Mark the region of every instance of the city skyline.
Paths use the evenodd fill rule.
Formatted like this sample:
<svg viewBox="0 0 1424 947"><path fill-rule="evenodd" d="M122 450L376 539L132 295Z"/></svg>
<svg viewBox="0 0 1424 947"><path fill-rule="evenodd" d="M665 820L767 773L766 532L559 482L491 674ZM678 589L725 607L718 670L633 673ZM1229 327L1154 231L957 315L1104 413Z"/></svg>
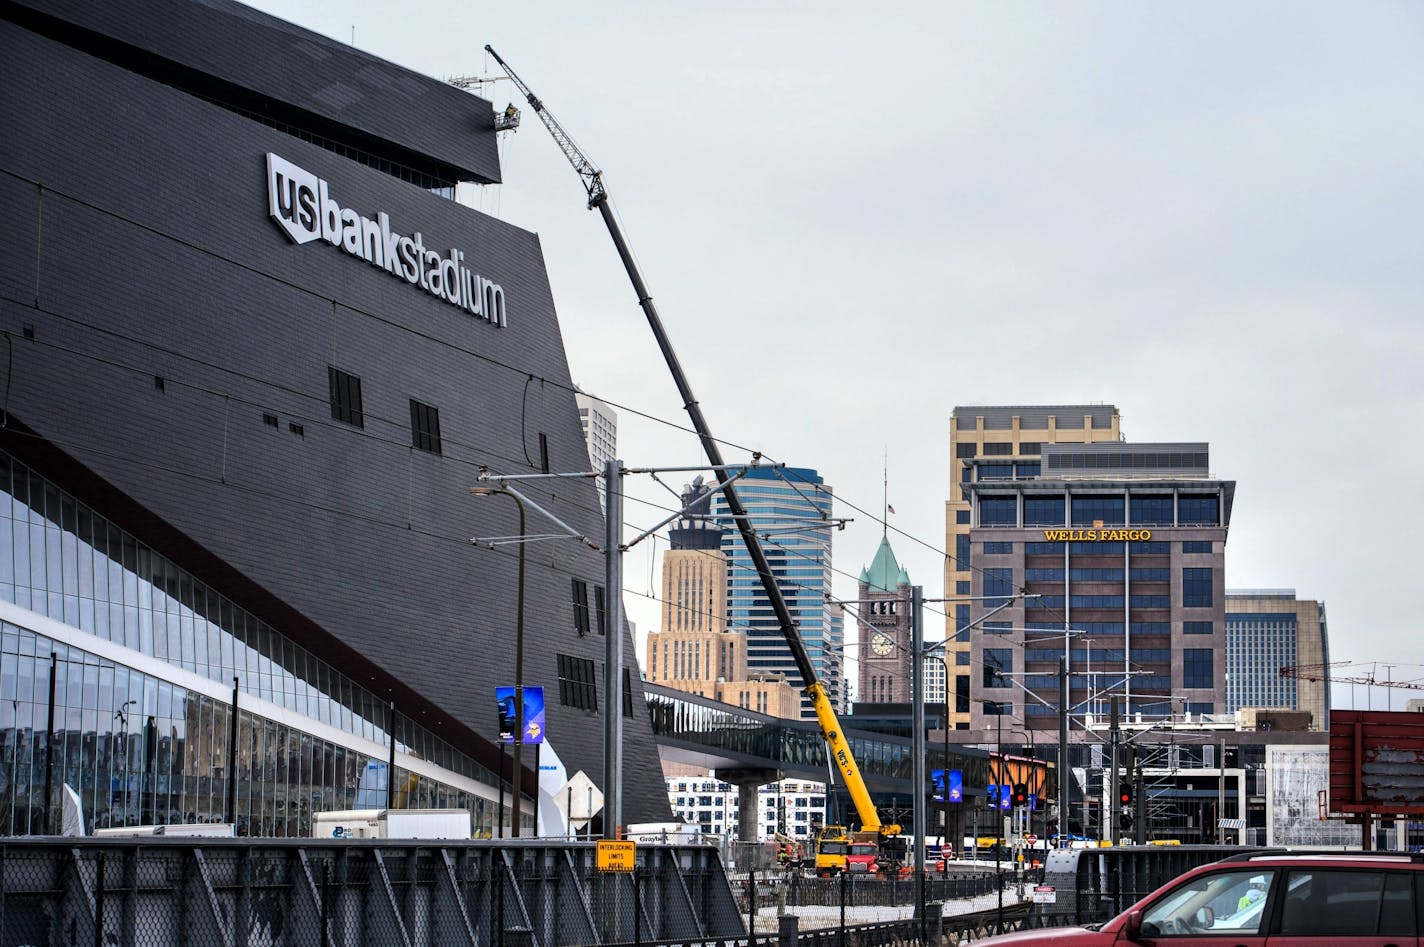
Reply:
<svg viewBox="0 0 1424 947"><path fill-rule="evenodd" d="M597 164L713 430L738 462L751 451L816 467L837 488L839 513L854 518L836 538L841 563L861 561L878 542L887 465L890 532L902 563L937 598L949 485L946 428L953 404L1113 403L1123 406L1123 430L1138 443L1179 437L1212 443L1214 465L1242 485L1225 568L1232 587L1289 587L1328 606L1336 636L1332 659L1394 663L1397 678L1423 673L1424 649L1405 596L1404 544L1424 526L1424 503L1379 489L1342 494L1335 476L1343 457L1367 456L1374 469L1417 470L1424 447L1407 434L1422 390L1412 363L1424 340L1413 314L1424 291L1412 248L1424 127L1417 101L1424 65L1415 53L1424 13L1409 6L1194 5L1190 7L901 5L882 15L835 3L810 15L737 2L706 10L624 4L505 9L496 22L476 11L443 11L460 44L433 45L421 16L392 22L384 6L265 0L261 8L432 76L498 74L478 49L487 41L509 60ZM482 88L497 108L523 107L525 127L502 140L504 181L461 198L539 233L576 381L619 410L623 460L631 466L688 465L702 460L612 247L562 155L509 84ZM650 543L628 560L629 615L646 629L658 613ZM628 506L629 523L644 528L662 517L666 494L645 482ZM769 397L815 392L815 412L767 411ZM835 575L837 597L853 597L853 569Z"/></svg>

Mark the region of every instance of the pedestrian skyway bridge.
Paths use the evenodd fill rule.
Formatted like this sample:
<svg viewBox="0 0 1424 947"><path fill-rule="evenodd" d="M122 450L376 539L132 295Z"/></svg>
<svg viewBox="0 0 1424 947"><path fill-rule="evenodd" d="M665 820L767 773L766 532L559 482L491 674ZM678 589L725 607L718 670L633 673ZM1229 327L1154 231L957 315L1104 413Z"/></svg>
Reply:
<svg viewBox="0 0 1424 947"><path fill-rule="evenodd" d="M654 735L665 759L711 769L728 782L741 782L740 773L752 779L771 774L763 783L779 777L826 781L829 776L826 746L815 721L777 718L663 686L644 682ZM850 726L843 727L862 775L872 795L883 798L900 796L907 800L912 797L912 741L908 738ZM994 782L992 755L987 751L930 740L926 747L926 775L940 769L962 770L965 801L984 792L984 786ZM841 722L854 724L852 716Z"/></svg>

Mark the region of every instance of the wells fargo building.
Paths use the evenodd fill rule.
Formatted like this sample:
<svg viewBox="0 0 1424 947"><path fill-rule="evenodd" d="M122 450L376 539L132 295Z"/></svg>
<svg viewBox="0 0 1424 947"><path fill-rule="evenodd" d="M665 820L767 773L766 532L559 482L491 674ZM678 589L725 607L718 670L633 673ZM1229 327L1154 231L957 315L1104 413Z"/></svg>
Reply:
<svg viewBox="0 0 1424 947"><path fill-rule="evenodd" d="M1225 712L1225 619L1224 552L1235 484L1212 477L1206 443L1131 443L1105 440L1073 443L1035 442L1029 452L959 452L965 528L955 565L966 575L951 651L969 655L959 666L971 687L956 694L959 712L970 715L970 728L991 738L1004 717L1012 718L1013 742L1022 742L1022 731L1040 731L1037 743L1056 743L1059 718L1059 659L1068 658L1072 714L1105 714L1114 695L1124 713L1151 717ZM1027 410L1015 408L959 408L982 416ZM1112 428L1116 429L1116 409L1108 409Z"/></svg>
<svg viewBox="0 0 1424 947"><path fill-rule="evenodd" d="M469 539L517 533L513 502L468 494L482 467L503 473L585 470L588 462L538 237L453 202L455 185L500 180L490 103L231 2L50 2L0 6L0 330L4 340L0 456L0 833L43 831L46 781L79 790L90 826L223 819L231 803L240 829L258 835L305 835L313 812L378 802L385 786L399 786L398 805L469 807L477 830L491 830L499 791L494 687L514 683L517 546L477 547ZM602 557L570 541L528 549L524 683L545 687L549 744L568 769L602 780ZM630 645L625 646L625 820L666 819L666 802ZM588 536L604 529L594 487L527 488L537 503ZM230 734L234 681L239 705L235 744ZM394 739L396 771L383 771Z"/></svg>

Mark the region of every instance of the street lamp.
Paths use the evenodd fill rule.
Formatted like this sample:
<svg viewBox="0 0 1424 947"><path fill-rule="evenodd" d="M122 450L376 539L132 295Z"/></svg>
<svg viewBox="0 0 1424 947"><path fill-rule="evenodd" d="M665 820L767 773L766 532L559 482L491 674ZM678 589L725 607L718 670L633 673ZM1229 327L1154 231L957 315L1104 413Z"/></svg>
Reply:
<svg viewBox="0 0 1424 947"><path fill-rule="evenodd" d="M520 818L522 814L521 778L522 768L522 747L524 730L523 669L525 578L525 544L521 540L519 544L517 576L517 603L514 697L515 705L515 726L513 739L514 753L514 765L512 777L512 792L511 835L516 838L520 837ZM510 497L517 506L519 515L518 536L523 537L526 531L526 520L524 503L517 494L502 487L488 486L474 486L468 489L472 495L483 496L501 494ZM395 778L392 772L388 778Z"/></svg>

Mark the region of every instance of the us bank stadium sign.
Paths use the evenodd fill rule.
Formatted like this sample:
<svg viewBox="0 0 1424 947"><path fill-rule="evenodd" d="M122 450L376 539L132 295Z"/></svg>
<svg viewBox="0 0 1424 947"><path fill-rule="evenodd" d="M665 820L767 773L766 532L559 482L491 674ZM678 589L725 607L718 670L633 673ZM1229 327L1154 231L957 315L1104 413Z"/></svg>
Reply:
<svg viewBox="0 0 1424 947"><path fill-rule="evenodd" d="M436 297L498 327L507 326L503 287L472 271L465 263L465 254L455 247L446 252L427 247L420 231L407 235L393 229L388 214L380 211L372 218L342 205L331 195L328 182L275 154L266 153L269 214L295 244L306 244L320 239Z"/></svg>
<svg viewBox="0 0 1424 947"><path fill-rule="evenodd" d="M1058 542L1149 541L1153 538L1150 530L1142 529L1062 529L1058 530L1043 530L1045 541Z"/></svg>

